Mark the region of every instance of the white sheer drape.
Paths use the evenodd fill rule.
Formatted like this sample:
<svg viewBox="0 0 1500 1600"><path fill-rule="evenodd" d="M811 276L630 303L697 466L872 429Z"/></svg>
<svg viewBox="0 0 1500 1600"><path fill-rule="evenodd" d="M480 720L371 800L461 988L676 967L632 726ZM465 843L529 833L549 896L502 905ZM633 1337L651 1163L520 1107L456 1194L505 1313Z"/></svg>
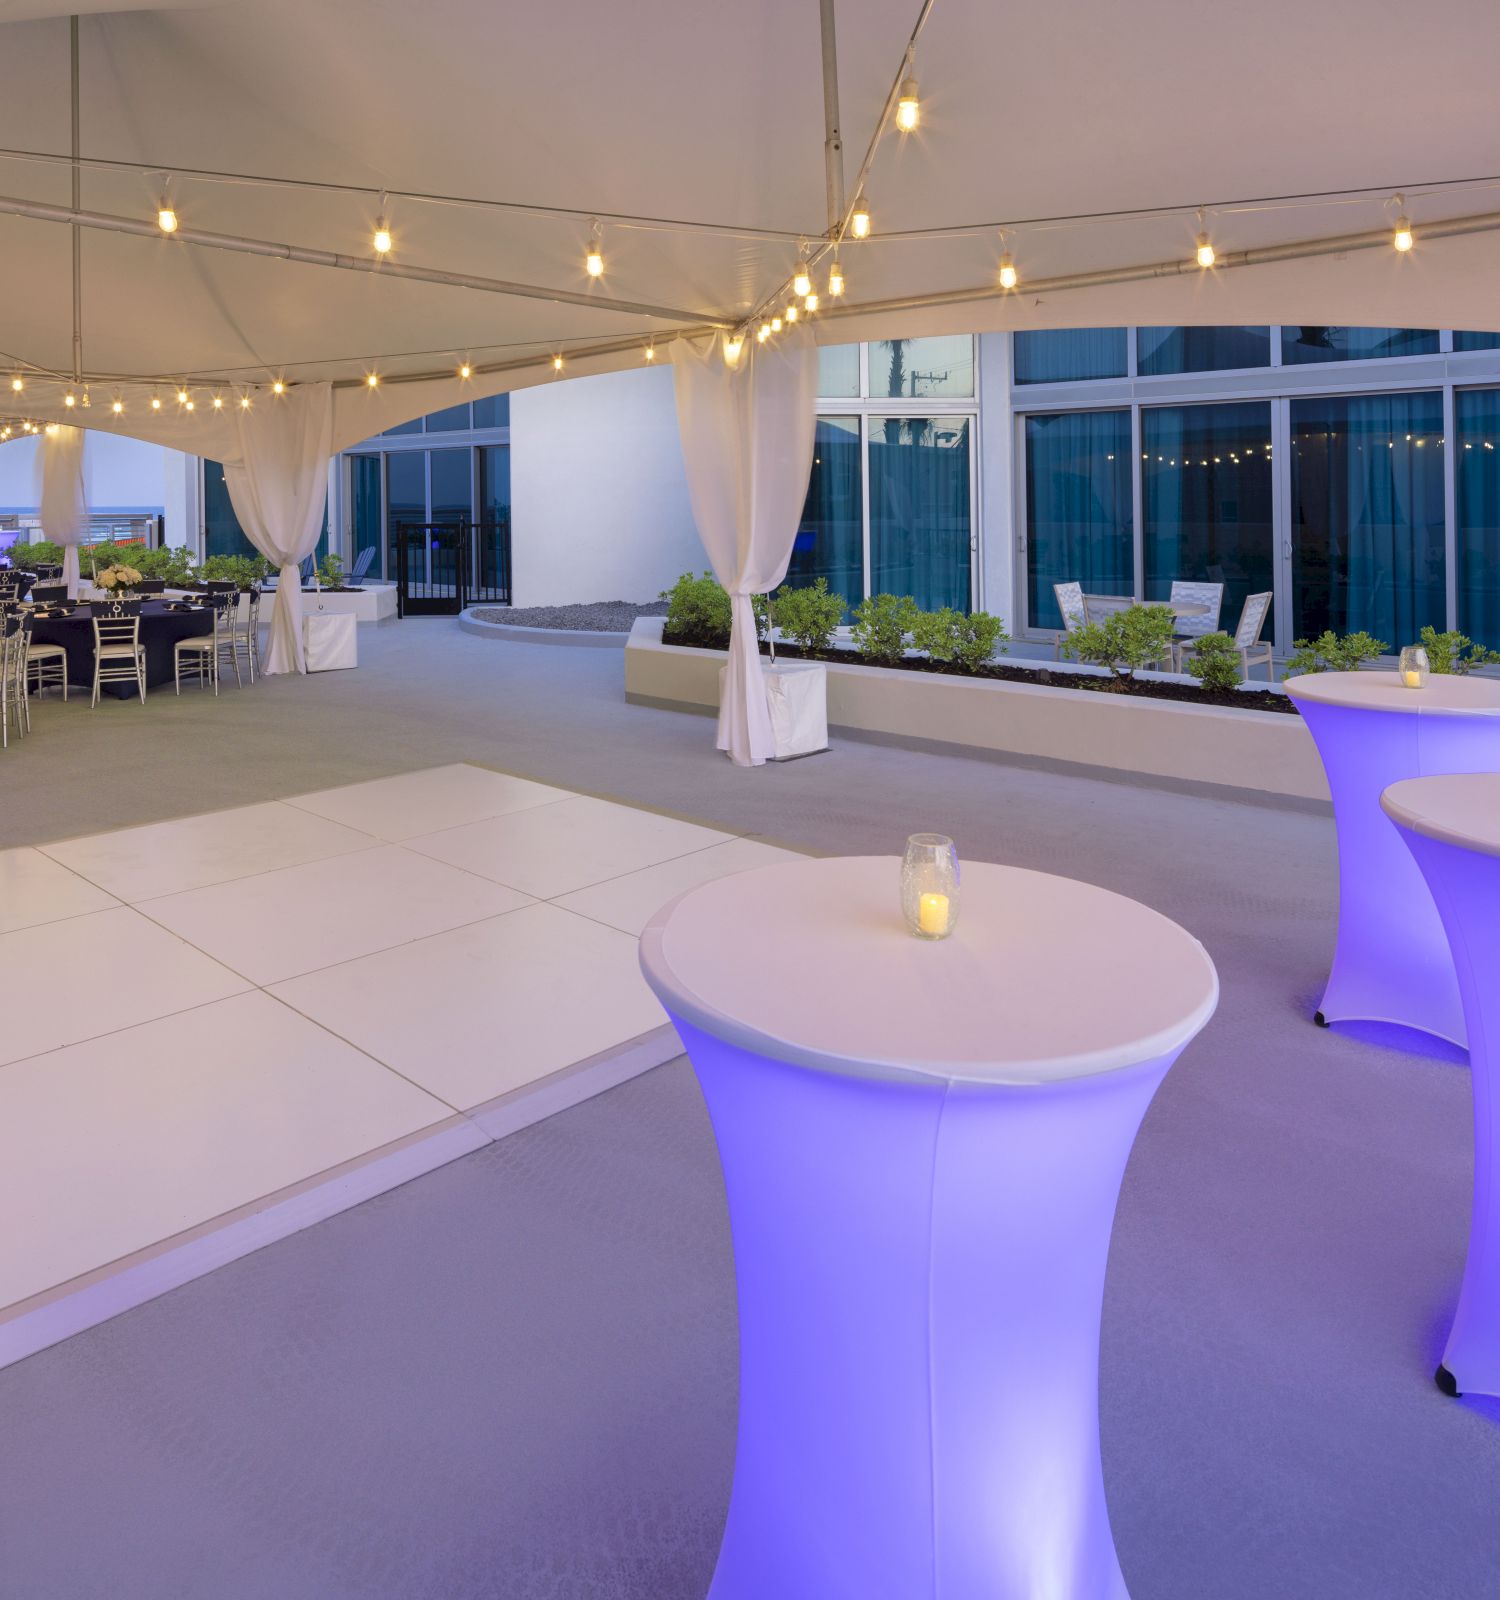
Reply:
<svg viewBox="0 0 1500 1600"><path fill-rule="evenodd" d="M39 499L42 527L45 537L63 547L63 575L70 598L77 598L79 583L78 540L88 527L88 511L84 475L85 429L54 423L44 432L39 460L41 481Z"/></svg>
<svg viewBox="0 0 1500 1600"><path fill-rule="evenodd" d="M738 765L760 765L774 752L774 745L750 597L774 589L785 576L813 462L817 350L804 336L761 346L747 339L736 365L726 363L719 340L676 342L673 354L677 411L688 485L696 524L715 574L732 597L732 633L718 725L718 745Z"/></svg>
<svg viewBox="0 0 1500 1600"><path fill-rule="evenodd" d="M322 531L332 450L333 402L330 384L297 385L279 397L262 392L252 412L235 414L241 462L225 465L225 482L238 520L249 541L280 569L270 624L270 640L263 670L268 674L306 671L302 634L301 562L314 551Z"/></svg>

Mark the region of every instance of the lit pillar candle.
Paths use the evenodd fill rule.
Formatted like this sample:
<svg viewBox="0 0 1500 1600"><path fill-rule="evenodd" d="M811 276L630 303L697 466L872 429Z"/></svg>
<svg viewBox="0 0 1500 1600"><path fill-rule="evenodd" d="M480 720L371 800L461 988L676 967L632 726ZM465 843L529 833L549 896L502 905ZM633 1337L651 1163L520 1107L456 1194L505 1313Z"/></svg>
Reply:
<svg viewBox="0 0 1500 1600"><path fill-rule="evenodd" d="M1414 670L1405 670L1402 675L1405 688L1416 689L1421 687L1421 673Z"/></svg>
<svg viewBox="0 0 1500 1600"><path fill-rule="evenodd" d="M946 932L948 926L949 910L949 897L940 893L925 893L920 896L919 909L919 926L922 933L930 935L940 935Z"/></svg>

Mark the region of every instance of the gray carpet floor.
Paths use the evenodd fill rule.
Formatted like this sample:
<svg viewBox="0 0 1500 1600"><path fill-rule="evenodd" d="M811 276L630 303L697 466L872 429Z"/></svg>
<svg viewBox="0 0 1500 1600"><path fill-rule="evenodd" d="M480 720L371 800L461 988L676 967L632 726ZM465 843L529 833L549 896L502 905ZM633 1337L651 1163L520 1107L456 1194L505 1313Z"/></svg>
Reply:
<svg viewBox="0 0 1500 1600"><path fill-rule="evenodd" d="M895 852L915 828L951 832L966 855L1080 876L1151 903L1199 935L1220 967L1220 1012L1171 1072L1144 1125L1122 1189L1104 1309L1101 1419L1106 1480L1120 1557L1135 1600L1454 1600L1500 1593L1500 1404L1444 1400L1431 1382L1462 1264L1471 1166L1467 1072L1458 1059L1414 1040L1310 1026L1333 935L1333 831L1323 817L843 741L828 756L744 773L714 755L706 719L624 705L618 654L477 640L440 621L361 630L361 671L136 706L41 708L33 736L0 757L0 843L27 843L464 758L827 852ZM688 1066L678 1061L0 1373L0 1596L219 1600L697 1600L706 1590L728 1491L734 1430L736 1319L727 1223L710 1130Z"/></svg>

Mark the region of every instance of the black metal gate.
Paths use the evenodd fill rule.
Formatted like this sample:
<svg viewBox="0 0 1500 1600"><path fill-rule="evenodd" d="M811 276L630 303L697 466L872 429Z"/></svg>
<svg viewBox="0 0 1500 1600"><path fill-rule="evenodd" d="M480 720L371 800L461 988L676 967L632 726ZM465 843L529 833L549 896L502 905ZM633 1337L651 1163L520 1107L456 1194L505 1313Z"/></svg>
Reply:
<svg viewBox="0 0 1500 1600"><path fill-rule="evenodd" d="M457 615L472 603L510 604L511 598L510 526L507 520L483 522L401 523L392 531L398 591L398 616Z"/></svg>

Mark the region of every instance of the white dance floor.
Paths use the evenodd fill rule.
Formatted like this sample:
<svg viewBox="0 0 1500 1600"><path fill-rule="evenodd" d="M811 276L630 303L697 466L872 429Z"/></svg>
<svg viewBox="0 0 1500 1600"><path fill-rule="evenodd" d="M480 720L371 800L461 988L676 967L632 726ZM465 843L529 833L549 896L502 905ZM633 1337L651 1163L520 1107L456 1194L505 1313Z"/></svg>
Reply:
<svg viewBox="0 0 1500 1600"><path fill-rule="evenodd" d="M653 910L688 886L790 854L758 841L469 765L455 765L179 820L0 853L0 968L6 975L0 1070L0 1361L17 1356L667 1059L680 1051L637 967L636 936Z"/></svg>

